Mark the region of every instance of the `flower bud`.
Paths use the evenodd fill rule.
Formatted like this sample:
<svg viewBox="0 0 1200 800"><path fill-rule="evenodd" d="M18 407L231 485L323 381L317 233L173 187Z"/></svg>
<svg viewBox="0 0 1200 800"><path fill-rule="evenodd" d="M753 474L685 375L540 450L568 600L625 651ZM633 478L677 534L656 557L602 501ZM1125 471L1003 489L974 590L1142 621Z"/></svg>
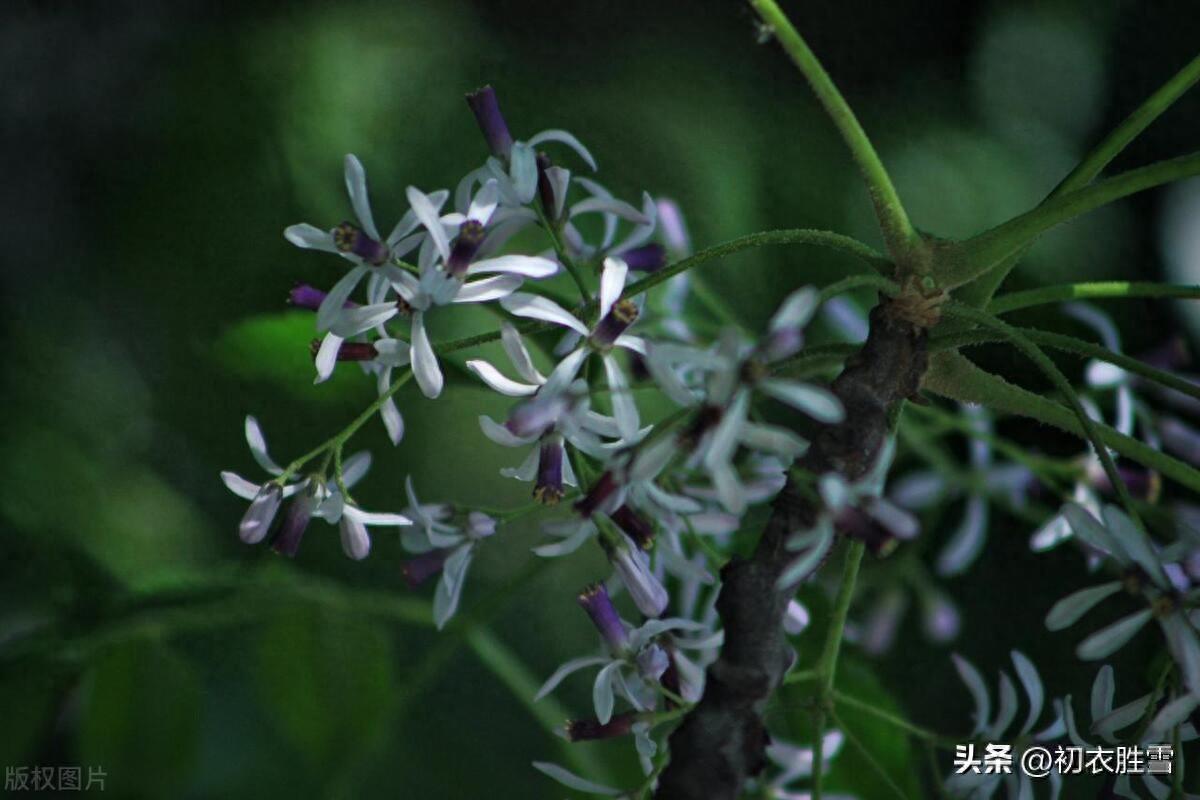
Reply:
<svg viewBox="0 0 1200 800"><path fill-rule="evenodd" d="M494 89L490 86L485 86L467 95L466 100L473 113L493 155L506 161L512 149L513 140L506 122L500 110Z"/></svg>
<svg viewBox="0 0 1200 800"><path fill-rule="evenodd" d="M290 558L296 555L316 504L316 498L313 491L309 490L293 499L286 512L281 526L272 543L272 548L277 552Z"/></svg>
<svg viewBox="0 0 1200 800"><path fill-rule="evenodd" d="M244 514L239 526L239 537L247 544L256 544L265 538L275 518L282 501L282 488L274 482L263 485Z"/></svg>
<svg viewBox="0 0 1200 800"><path fill-rule="evenodd" d="M620 654L629 646L628 634L608 594L606 587L601 583L596 583L585 588L577 598L577 602L589 616L613 654Z"/></svg>
<svg viewBox="0 0 1200 800"><path fill-rule="evenodd" d="M431 577L440 573L452 548L439 548L422 553L407 561L402 566L402 574L409 588L415 589Z"/></svg>
<svg viewBox="0 0 1200 800"><path fill-rule="evenodd" d="M639 610L648 618L656 618L662 615L668 604L669 598L665 589L656 577L649 570L644 554L637 552L626 546L620 546L610 550L609 556L617 574L622 581Z"/></svg>
<svg viewBox="0 0 1200 800"><path fill-rule="evenodd" d="M355 517L347 514L343 511L339 524L340 539L344 553L353 560L362 560L370 553L371 543L366 527L362 521Z"/></svg>

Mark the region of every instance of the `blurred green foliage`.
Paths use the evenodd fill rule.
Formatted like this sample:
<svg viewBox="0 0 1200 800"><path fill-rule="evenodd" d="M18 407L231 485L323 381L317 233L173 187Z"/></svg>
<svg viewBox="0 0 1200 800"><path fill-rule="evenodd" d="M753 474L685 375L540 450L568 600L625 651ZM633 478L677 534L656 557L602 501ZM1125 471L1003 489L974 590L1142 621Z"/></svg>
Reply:
<svg viewBox="0 0 1200 800"><path fill-rule="evenodd" d="M351 369L319 388L311 385L311 319L282 303L293 282L333 283L339 262L289 246L280 231L298 220L329 226L346 216L340 157L354 151L368 168L377 216L388 220L402 207L404 186L451 186L485 154L461 94L493 82L518 133L565 126L589 144L611 189L633 199L643 188L679 199L698 245L770 227L826 227L878 242L864 193L834 132L776 49L757 45L750 17L736 2L560 4L506 2L241 4L218 12L202 4L120 5L97 21L95 8L15 10L11 30L56 52L60 65L33 59L22 74L33 91L5 96L11 110L38 132L17 143L31 164L10 189L11 221L28 251L6 269L6 337L0 604L0 762L103 765L116 797L561 797L562 791L527 767L532 759L568 762L562 746L528 709L529 683L594 644L573 593L607 571L598 553L526 571L537 519L505 529L480 552L465 597L466 617L486 617L488 632L454 629L440 638L386 598L412 598L399 576L399 542L379 534L368 562L347 563L330 528L315 526L294 566L238 543L234 530L243 505L220 485L219 469L254 470L240 434L243 414L258 414L281 461L307 449L358 413L374 390ZM848 3L790 8L876 140L918 225L938 235L969 235L1028 207L1049 190L1096 137L1189 56L1191 44L1165 10L1148 21L1135 5L1082 3ZM374 420L355 444L373 449L376 464L358 494L364 506L399 510L404 475L413 474L422 497L509 508L526 502L523 489L497 475L512 457L484 441L474 420L505 405L460 376L461 385L433 404L409 386L398 396L410 432L394 450ZM1063 554L1042 556L1031 574L1023 524L999 516L986 561L952 585L968 621L956 648L987 665L1018 647L1035 658L1054 693L1084 696L1093 674L1073 660L1070 638L1042 635L1041 613L1082 570ZM1016 286L1090 277L1158 277L1157 251L1144 235L1154 202L1139 197L1045 237L1015 277ZM890 657L847 660L846 691L945 732L965 731L968 699L956 684L946 650L925 643L910 620ZM772 248L705 266L697 272L747 321L759 321L791 286L832 281L852 267L843 256ZM846 711L844 720L902 788L922 797L915 771L924 754L875 719ZM631 746L617 742L574 746L597 780L638 781ZM1127 156L1167 155L1200 113L1194 101L1168 114ZM886 796L885 785L848 742L828 784L870 797ZM810 739L807 710L791 705L784 691L768 719L795 742ZM438 340L494 324L483 312L464 312L433 331ZM568 681L560 695L568 713L584 713L590 692L583 679ZM1131 327L1128 349L1155 343L1163 332ZM803 661L816 653L820 623L798 641ZM1071 453L1077 444L1041 437L1041 446ZM1149 307L1131 302L1120 314L1132 322ZM1021 604L1002 602L1020 581Z"/></svg>

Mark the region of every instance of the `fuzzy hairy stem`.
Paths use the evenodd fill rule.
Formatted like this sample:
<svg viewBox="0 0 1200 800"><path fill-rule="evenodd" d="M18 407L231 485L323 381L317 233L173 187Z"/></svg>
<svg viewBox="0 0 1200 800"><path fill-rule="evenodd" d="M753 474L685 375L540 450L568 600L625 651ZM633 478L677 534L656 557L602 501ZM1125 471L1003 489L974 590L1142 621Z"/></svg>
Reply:
<svg viewBox="0 0 1200 800"><path fill-rule="evenodd" d="M906 263L920 260L915 255L921 250L922 240L912 224L884 165L853 111L804 39L773 0L749 0L750 5L768 27L789 57L801 72L850 151L866 185L889 252L898 261Z"/></svg>
<svg viewBox="0 0 1200 800"><path fill-rule="evenodd" d="M792 532L812 526L819 510L790 480L778 497L753 555L748 559L732 559L721 572L722 587L717 606L726 636L720 657L708 670L704 696L670 737L670 762L662 775L656 797L662 800L732 800L740 795L745 780L763 769L768 736L762 720L763 708L783 679L789 660L782 622L792 590L778 590L777 580L796 554L785 547ZM797 466L813 474L837 470L853 481L869 470L889 432L889 414L902 401L916 392L927 366L925 331L902 318L894 301L885 300L874 308L870 317L870 334L862 349L847 361L846 366L831 388L847 409L844 423L822 428Z"/></svg>

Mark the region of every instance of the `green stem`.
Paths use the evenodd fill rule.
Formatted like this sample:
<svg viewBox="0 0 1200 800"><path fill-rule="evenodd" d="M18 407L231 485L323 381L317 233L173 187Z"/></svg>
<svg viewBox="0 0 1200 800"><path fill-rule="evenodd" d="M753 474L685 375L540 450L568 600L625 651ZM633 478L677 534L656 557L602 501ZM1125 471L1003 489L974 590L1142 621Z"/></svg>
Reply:
<svg viewBox="0 0 1200 800"><path fill-rule="evenodd" d="M731 255L744 250L771 245L801 244L827 248L845 253L862 261L882 274L890 274L891 261L877 251L853 238L830 231L811 229L780 229L749 234L712 246L680 260L629 285L623 294L626 298L636 296L673 277L706 262Z"/></svg>
<svg viewBox="0 0 1200 800"><path fill-rule="evenodd" d="M844 693L836 689L832 692L834 702L871 715L880 720L914 737L940 747L952 747L957 743L954 739L942 736L926 728L916 725L901 717L884 710L875 705Z"/></svg>
<svg viewBox="0 0 1200 800"><path fill-rule="evenodd" d="M849 611L853 597L860 566L865 552L865 546L863 542L855 540L850 542L844 561L842 580L836 599L823 651L817 665L817 669L821 676L821 687L823 696L828 698L833 691L839 654Z"/></svg>
<svg viewBox="0 0 1200 800"><path fill-rule="evenodd" d="M984 405L1002 412L1034 419L1078 436L1085 435L1073 411L1040 395L1017 386L997 375L987 372L957 352L940 352L933 358L923 386L931 392L957 401ZM1093 426L1103 443L1121 454L1150 468L1192 490L1200 492L1200 471L1108 426L1099 424Z"/></svg>
<svg viewBox="0 0 1200 800"><path fill-rule="evenodd" d="M897 261L910 263L912 254L922 246L920 236L912 225L886 170L876 151L855 115L817 58L774 0L750 0L751 5L774 34L785 51L806 79L847 146L865 181L888 248Z"/></svg>
<svg viewBox="0 0 1200 800"><path fill-rule="evenodd" d="M859 275L851 275L825 287L820 292L820 303L824 303L832 298L855 289L866 287L873 287L888 295L896 295L899 291L899 287L895 282L883 276L870 274L861 274Z"/></svg>
<svg viewBox="0 0 1200 800"><path fill-rule="evenodd" d="M831 710L831 701L836 672L838 658L858 574L865 550L865 544L856 540L850 542L845 558L842 579L835 602L823 650L815 668L818 675L820 705L815 717L813 776L813 800L820 800L822 791L823 763L823 734L827 711Z"/></svg>
<svg viewBox="0 0 1200 800"><path fill-rule="evenodd" d="M825 703L820 708L814 715L814 729L812 779L812 800L822 800L824 765L824 749L823 745L825 724L827 713Z"/></svg>
<svg viewBox="0 0 1200 800"><path fill-rule="evenodd" d="M375 415L386 401L397 393L412 377L411 369L406 371L383 393L341 431L313 449L288 464L276 481L282 484L286 481L310 460L327 451L338 448L346 442L368 421Z"/></svg>
<svg viewBox="0 0 1200 800"><path fill-rule="evenodd" d="M1181 393L1200 400L1200 385L1172 373L1151 366L1137 359L1078 338L1030 328L1017 328L1021 333L1037 344L1051 347L1080 357L1097 359L1113 364L1127 371ZM1003 340L1003 336L993 331L986 331L975 329L931 338L929 348L931 353L953 350Z"/></svg>
<svg viewBox="0 0 1200 800"><path fill-rule="evenodd" d="M1034 306L1071 300L1115 298L1176 298L1193 299L1200 298L1200 285L1176 285L1151 282L1106 281L1063 284L1010 293L994 299L986 306L990 314L999 315Z"/></svg>
<svg viewBox="0 0 1200 800"><path fill-rule="evenodd" d="M962 243L957 249L956 257L946 259L935 276L941 288L952 289L972 281L996 267L1003 260L1019 252L1047 230L1097 208L1132 194L1166 183L1200 174L1200 153L1193 153L1129 171L1114 177L1047 200L1036 208Z"/></svg>
<svg viewBox="0 0 1200 800"><path fill-rule="evenodd" d="M1156 91L1089 153L1053 191L1049 197L1054 197L1071 192L1088 184L1143 131L1184 93L1200 79L1200 55L1189 62Z"/></svg>
<svg viewBox="0 0 1200 800"><path fill-rule="evenodd" d="M1094 422L1083 407L1077 394L1068 380L1049 357L1033 342L1022 334L1019 330L984 312L950 300L945 306L945 310L952 315L957 315L984 327L990 328L1005 336L1015 347L1023 352L1046 376L1067 399L1089 441L1092 445L1114 490L1132 518L1138 520L1138 514L1124 481L1117 469L1107 448L1103 445Z"/></svg>
<svg viewBox="0 0 1200 800"><path fill-rule="evenodd" d="M582 300L586 302L591 300L591 295L579 269L567 252L562 240L558 226L551 223L539 205L534 203L535 211L541 224L551 239L553 248L560 261L578 288Z"/></svg>
<svg viewBox="0 0 1200 800"><path fill-rule="evenodd" d="M1186 65L1154 93L1089 153L1071 173L1050 193L1048 199L1072 192L1088 184L1135 138L1166 110L1200 78L1200 56ZM984 307L1028 248L1023 248L963 290L961 299L976 307Z"/></svg>

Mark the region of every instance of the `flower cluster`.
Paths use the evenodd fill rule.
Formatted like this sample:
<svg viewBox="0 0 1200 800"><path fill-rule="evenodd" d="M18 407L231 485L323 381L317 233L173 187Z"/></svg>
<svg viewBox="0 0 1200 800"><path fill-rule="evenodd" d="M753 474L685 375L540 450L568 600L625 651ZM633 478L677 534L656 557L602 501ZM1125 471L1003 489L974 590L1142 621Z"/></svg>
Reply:
<svg viewBox="0 0 1200 800"><path fill-rule="evenodd" d="M804 358L808 328L818 312L848 340L862 339L866 322L850 302L804 287L785 295L761 332L694 325L689 275L653 275L691 252L683 215L672 201L644 193L636 204L619 199L586 173L598 167L590 151L573 134L553 128L522 140L514 136L490 87L466 98L489 153L451 189L404 188L406 207L386 237L376 225L363 164L348 154L343 165L352 218L330 228L299 223L283 233L297 247L338 255L339 274L327 290L300 283L288 295L293 307L311 311L317 335L311 346L317 384L351 361L376 384L375 403L344 431L285 467L271 459L258 421L247 416L244 430L253 458L269 476L260 483L222 472L227 488L250 502L239 529L241 539L294 557L313 517L337 526L345 555L361 560L373 549L369 527L397 527L404 581L414 589L436 578L431 612L438 629L448 624L461 605L470 564L501 527L524 515L545 512L536 557L563 558L590 544L603 551L611 570L581 591L577 601L600 635L601 651L570 660L552 673L534 699L542 698L579 670L592 670L592 710L563 731L573 741L629 736L652 788L662 761L656 726L703 695L707 667L716 659L724 636L715 610L717 573L746 517L793 480L813 513L785 541L793 556L774 587L789 596L811 582L840 537L883 557L921 530L916 514L940 503L961 502L961 514L928 570L914 557L875 583L874 604L865 617L850 608L844 636L872 654L887 651L914 592L930 639L948 642L960 628L959 611L937 581L965 574L983 553L992 505L1037 522L1031 545L1038 552L1071 540L1084 551L1093 570L1108 569L1113 579L1064 597L1048 614L1048 628L1063 629L1122 589L1139 608L1084 639L1077 652L1083 659L1105 659L1155 620L1179 678L1148 730L1178 729L1200 704L1200 645L1193 608L1200 583L1200 535L1159 546L1130 516L1103 502L1118 493L1093 451L1070 463L1011 453L984 409L926 410L883 443L866 475L811 474L791 466L810 446L800 432L849 425L837 393L792 371ZM497 341L504 359L469 357L459 370L509 403L504 414L478 416L481 439L518 452L500 474L530 486L529 506L498 513L446 502L420 502L409 476L400 513L364 511L350 492L370 466L370 454L342 455L349 438L377 415L393 445L402 442L406 426L396 397L410 378L429 401L444 396L458 350ZM1098 420L1109 405L1118 431L1194 459L1199 438L1188 422L1190 394L1167 395L1175 410L1157 415L1139 398L1140 380L1098 361L1088 366L1085 406ZM1077 735L1069 697L1053 702L1059 718L1035 734L1046 696L1030 659L1014 651L1013 666L1030 704L1026 719L1013 734L1022 745ZM996 716L979 671L956 656L956 667L977 702L975 735L999 739L1015 722L1019 698L1013 679L1001 672ZM815 750L775 740L766 753L778 770L757 779L763 797L805 797L794 784L814 771ZM434 341L436 329L461 304L488 308L501 320L498 329L455 342ZM1122 709L1112 710L1111 671L1093 698L1094 733L1105 737L1130 722ZM1120 342L1107 318L1088 305L1073 304L1066 310L1118 352ZM945 789L956 796L989 797L1002 782L989 776L952 776ZM621 792L542 761L534 766L573 789L614 797ZM1157 474L1122 467L1121 475L1138 500L1157 496ZM927 465L890 481L900 437ZM968 436L966 464L960 467L937 438L952 427ZM792 596L783 625L793 637L808 626L808 609ZM824 730L824 759L839 751L844 732ZM1074 500L1057 512L1035 506L1054 492ZM1012 796L1029 797L1027 782L1009 782ZM1166 362L1179 356L1174 347L1152 357Z"/></svg>

